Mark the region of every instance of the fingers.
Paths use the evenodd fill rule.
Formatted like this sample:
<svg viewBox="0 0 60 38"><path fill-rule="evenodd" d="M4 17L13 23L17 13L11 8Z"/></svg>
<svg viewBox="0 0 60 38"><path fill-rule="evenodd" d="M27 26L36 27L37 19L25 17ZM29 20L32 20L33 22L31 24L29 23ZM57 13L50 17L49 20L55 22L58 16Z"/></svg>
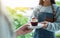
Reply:
<svg viewBox="0 0 60 38"><path fill-rule="evenodd" d="M45 22L41 22L45 25L43 27L44 29L47 28L48 22L47 21L43 21Z"/></svg>
<svg viewBox="0 0 60 38"><path fill-rule="evenodd" d="M45 21L44 21L39 23L46 24L49 22Z"/></svg>
<svg viewBox="0 0 60 38"><path fill-rule="evenodd" d="M32 31L33 30L26 30L25 29L24 34L26 34Z"/></svg>
<svg viewBox="0 0 60 38"><path fill-rule="evenodd" d="M47 28L48 22L46 21L44 21L39 23L43 24L43 27L41 28L45 28L43 29Z"/></svg>

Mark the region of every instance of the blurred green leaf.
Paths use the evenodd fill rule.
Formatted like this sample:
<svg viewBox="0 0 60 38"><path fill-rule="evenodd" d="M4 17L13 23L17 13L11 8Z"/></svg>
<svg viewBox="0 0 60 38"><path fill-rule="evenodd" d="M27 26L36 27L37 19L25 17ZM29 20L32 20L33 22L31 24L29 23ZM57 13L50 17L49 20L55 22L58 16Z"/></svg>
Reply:
<svg viewBox="0 0 60 38"><path fill-rule="evenodd" d="M60 2L57 1L56 4L59 5L60 5Z"/></svg>

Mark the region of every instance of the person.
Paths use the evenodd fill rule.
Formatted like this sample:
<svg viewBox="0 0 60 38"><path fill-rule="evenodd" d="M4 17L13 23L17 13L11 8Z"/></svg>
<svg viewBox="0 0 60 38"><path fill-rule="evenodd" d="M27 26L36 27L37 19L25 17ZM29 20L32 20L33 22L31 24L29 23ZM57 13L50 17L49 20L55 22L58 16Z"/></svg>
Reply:
<svg viewBox="0 0 60 38"><path fill-rule="evenodd" d="M42 28L37 29L36 27L33 38L55 38L55 31L56 31L60 30L60 7L55 4L55 0L39 0L39 5L35 8L33 12L35 17L36 17L36 15L40 15L40 13L44 12L44 13L48 12L46 13L53 13L51 7L51 3L54 8L55 13L56 11L56 21L52 22L45 21L39 22L40 18L40 16L37 18L39 23L43 24ZM25 31L21 33L25 34L28 33L32 31L32 29L25 30L25 28L29 28L27 27L29 24L29 23L25 25L22 27L22 29L17 30L16 34L18 35L22 32L19 31L22 31L23 28ZM38 13L39 14L37 14L37 13ZM33 16L33 15L32 14L32 16ZM44 23L45 23L45 24L44 25Z"/></svg>
<svg viewBox="0 0 60 38"><path fill-rule="evenodd" d="M9 16L7 15L8 13L6 15L6 11L1 8L0 13L0 38L15 38L15 34L14 29L13 29L11 20Z"/></svg>

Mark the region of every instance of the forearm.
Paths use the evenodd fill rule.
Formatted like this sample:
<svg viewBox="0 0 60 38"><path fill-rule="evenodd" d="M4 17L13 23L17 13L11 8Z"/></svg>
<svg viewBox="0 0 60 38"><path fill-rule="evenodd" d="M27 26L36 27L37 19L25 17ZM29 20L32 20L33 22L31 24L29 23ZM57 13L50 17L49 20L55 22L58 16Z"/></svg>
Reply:
<svg viewBox="0 0 60 38"><path fill-rule="evenodd" d="M60 30L60 23L55 22L53 23L49 22L47 28L45 28L46 30L54 32Z"/></svg>
<svg viewBox="0 0 60 38"><path fill-rule="evenodd" d="M60 30L60 7L59 10L56 15L57 17L56 16L57 20L56 21L52 23L50 21L48 24L46 29L45 27L46 30L54 32Z"/></svg>
<svg viewBox="0 0 60 38"><path fill-rule="evenodd" d="M42 22L37 25L39 25L39 29L40 28L53 32L60 30L60 22L56 22L50 23L52 22L43 21L45 22ZM45 23L47 24L44 24ZM41 26L41 24L42 24L42 25Z"/></svg>

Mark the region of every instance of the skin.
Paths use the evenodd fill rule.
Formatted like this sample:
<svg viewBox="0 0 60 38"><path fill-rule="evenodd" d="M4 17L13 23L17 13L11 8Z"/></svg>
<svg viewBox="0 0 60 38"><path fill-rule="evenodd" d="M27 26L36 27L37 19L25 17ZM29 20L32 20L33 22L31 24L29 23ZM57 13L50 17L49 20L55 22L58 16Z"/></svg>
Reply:
<svg viewBox="0 0 60 38"><path fill-rule="evenodd" d="M28 28L28 24L30 23L26 24L22 27L16 31L16 36L23 34L26 34L32 31L32 29L25 29ZM46 7L51 5L50 0L42 0L44 1L43 6L47 6ZM50 22L44 21L43 22L39 22L43 24L44 24L42 28L46 28L48 23Z"/></svg>
<svg viewBox="0 0 60 38"><path fill-rule="evenodd" d="M27 24L17 30L16 32L16 36L23 35L21 34L26 34L32 31L32 29L28 29L28 26L30 25Z"/></svg>
<svg viewBox="0 0 60 38"><path fill-rule="evenodd" d="M43 2L43 6L47 6L46 7L51 5L50 0L43 0L44 4Z"/></svg>

